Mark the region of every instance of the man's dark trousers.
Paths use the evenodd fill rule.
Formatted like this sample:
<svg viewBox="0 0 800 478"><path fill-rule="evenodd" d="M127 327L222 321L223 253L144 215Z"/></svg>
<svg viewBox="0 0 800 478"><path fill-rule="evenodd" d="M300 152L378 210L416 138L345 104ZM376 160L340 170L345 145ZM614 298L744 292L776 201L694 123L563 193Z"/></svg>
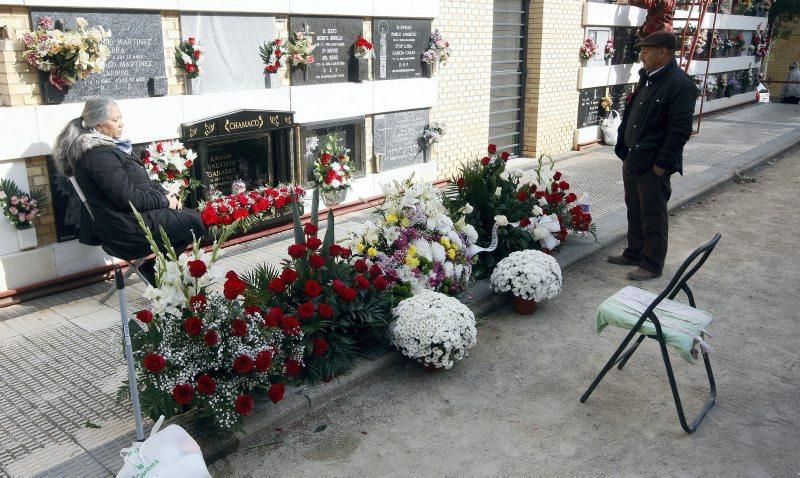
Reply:
<svg viewBox="0 0 800 478"><path fill-rule="evenodd" d="M625 201L627 209L628 230L627 235L627 248L623 251L623 256L638 263L640 267L649 271L660 274L663 269L668 246L668 213L667 204L671 194L670 173L666 172L661 176L656 175L652 169L637 175L628 174L626 166L627 159L623 164L623 177Z"/></svg>

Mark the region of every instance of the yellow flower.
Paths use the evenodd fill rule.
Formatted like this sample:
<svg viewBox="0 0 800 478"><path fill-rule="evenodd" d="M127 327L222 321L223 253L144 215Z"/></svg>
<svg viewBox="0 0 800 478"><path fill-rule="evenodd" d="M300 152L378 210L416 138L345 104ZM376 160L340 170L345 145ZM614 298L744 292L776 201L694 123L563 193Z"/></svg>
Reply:
<svg viewBox="0 0 800 478"><path fill-rule="evenodd" d="M365 249L365 245L362 243L358 243L356 247L356 248L359 253L363 253Z"/></svg>
<svg viewBox="0 0 800 478"><path fill-rule="evenodd" d="M401 225L404 227L408 227L410 225L410 221L407 217L403 217L401 221Z"/></svg>
<svg viewBox="0 0 800 478"><path fill-rule="evenodd" d="M451 249L453 248L447 250L447 255L451 260L455 258L456 254L456 253L455 249Z"/></svg>
<svg viewBox="0 0 800 478"><path fill-rule="evenodd" d="M458 252L459 248L458 244L454 241L452 241L450 247Z"/></svg>
<svg viewBox="0 0 800 478"><path fill-rule="evenodd" d="M392 213L391 213L386 216L386 221L390 223L394 223L398 221L398 218L396 214Z"/></svg>
<svg viewBox="0 0 800 478"><path fill-rule="evenodd" d="M408 251L407 250L408 255L412 256L416 255L417 251L417 250L416 246L412 244L412 245L409 246Z"/></svg>
<svg viewBox="0 0 800 478"><path fill-rule="evenodd" d="M367 251L367 255L372 258L376 256L378 252L374 247L370 247Z"/></svg>
<svg viewBox="0 0 800 478"><path fill-rule="evenodd" d="M407 255L405 260L405 264L411 268L415 268L419 267L420 263L419 259L416 258L410 255Z"/></svg>
<svg viewBox="0 0 800 478"><path fill-rule="evenodd" d="M447 249L449 249L451 245L449 238L445 237L441 237L439 243Z"/></svg>

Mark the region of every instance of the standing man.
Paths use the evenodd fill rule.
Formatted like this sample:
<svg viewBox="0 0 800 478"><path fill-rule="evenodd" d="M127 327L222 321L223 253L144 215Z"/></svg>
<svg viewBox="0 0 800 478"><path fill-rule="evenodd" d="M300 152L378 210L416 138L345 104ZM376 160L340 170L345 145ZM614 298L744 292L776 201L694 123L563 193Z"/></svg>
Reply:
<svg viewBox="0 0 800 478"><path fill-rule="evenodd" d="M796 104L800 103L800 68L798 68L798 62L792 62L789 67L789 73L787 77L786 82L783 88L782 96L783 96L782 102L788 104Z"/></svg>
<svg viewBox="0 0 800 478"><path fill-rule="evenodd" d="M634 265L639 267L627 274L628 279L641 281L659 277L662 273L668 245L668 215L667 204L671 194L670 175L675 172L682 173L682 151L692 132L692 121L698 90L688 75L678 67L674 55L677 45L676 35L666 31L655 31L635 45L641 48L640 57L643 67L639 72L640 79L635 92L626 108L618 131L620 139L615 147L615 153L623 162L623 182L628 224L627 247L620 256L608 256L609 262L621 265Z"/></svg>

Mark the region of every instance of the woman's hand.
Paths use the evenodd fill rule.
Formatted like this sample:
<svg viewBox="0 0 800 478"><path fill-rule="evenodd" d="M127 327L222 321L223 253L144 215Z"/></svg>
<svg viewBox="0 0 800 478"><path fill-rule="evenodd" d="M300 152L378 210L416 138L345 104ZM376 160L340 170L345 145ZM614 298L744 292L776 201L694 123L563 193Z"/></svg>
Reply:
<svg viewBox="0 0 800 478"><path fill-rule="evenodd" d="M171 209L180 210L182 209L182 204L178 198L177 196L171 194L167 196L169 201L169 206L167 206Z"/></svg>

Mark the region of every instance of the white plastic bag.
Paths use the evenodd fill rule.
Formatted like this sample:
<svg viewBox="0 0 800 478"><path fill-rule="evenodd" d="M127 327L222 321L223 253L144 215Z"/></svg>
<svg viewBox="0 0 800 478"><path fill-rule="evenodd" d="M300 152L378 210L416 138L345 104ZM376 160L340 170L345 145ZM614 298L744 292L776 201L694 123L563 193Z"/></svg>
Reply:
<svg viewBox="0 0 800 478"><path fill-rule="evenodd" d="M618 128L621 123L621 118L619 114L616 110L611 110L606 118L602 119L600 124L603 137L604 143L608 145L617 145Z"/></svg>
<svg viewBox="0 0 800 478"><path fill-rule="evenodd" d="M205 464L200 447L196 442L182 427L173 424L159 431L164 419L163 415L154 425L149 437L143 443L134 443L133 447L121 449L120 455L123 459L124 465L118 474L116 478L152 478L156 477L171 478L211 478Z"/></svg>

